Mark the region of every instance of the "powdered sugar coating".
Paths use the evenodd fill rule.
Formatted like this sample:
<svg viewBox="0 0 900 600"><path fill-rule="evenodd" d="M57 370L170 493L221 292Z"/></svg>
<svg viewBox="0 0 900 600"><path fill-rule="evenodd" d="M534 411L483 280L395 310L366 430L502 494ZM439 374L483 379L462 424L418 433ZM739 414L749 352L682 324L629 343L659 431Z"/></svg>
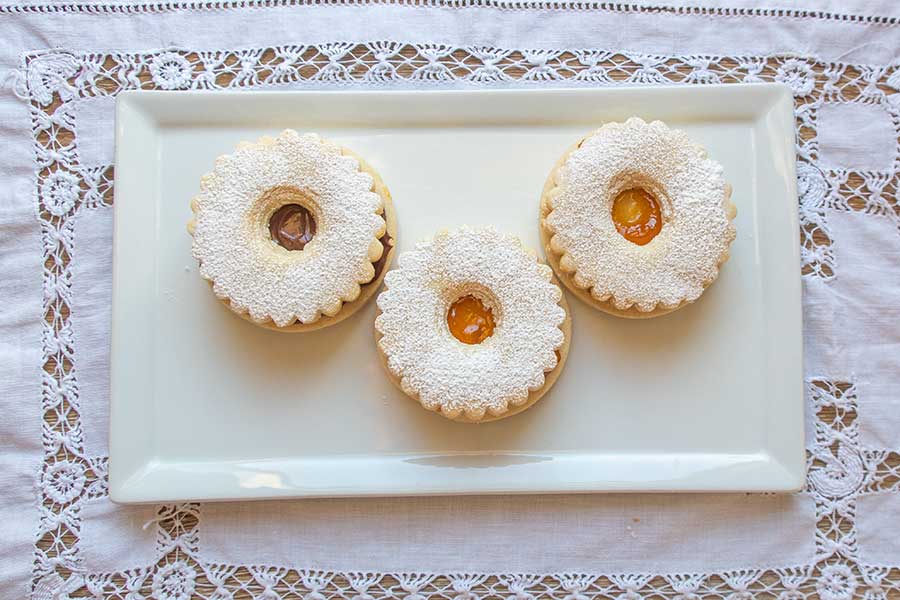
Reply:
<svg viewBox="0 0 900 600"><path fill-rule="evenodd" d="M212 282L216 296L227 301L234 310L248 314L256 322L272 321L281 328L297 321L306 324L317 321L322 314L335 316L343 304L359 297L360 285L372 281L374 274L373 261L379 259L381 246L377 240L385 231L382 198L372 190L373 178L361 171L355 158L343 155L340 147L312 134L302 135L287 129L276 138L263 138L255 143L243 143L230 155L217 159L214 171L202 178L200 195L194 200L195 215L192 252L199 262L201 275ZM315 235L302 251L288 251L272 240L267 229L268 219L277 207L268 205L262 198L267 191L284 185L303 192L303 205L313 213L317 228Z"/></svg>
<svg viewBox="0 0 900 600"><path fill-rule="evenodd" d="M400 256L397 269L388 273L385 280L386 288L377 299L381 312L374 325L381 336L378 343L387 360L388 369L398 378L405 393L419 400L423 407L453 419L463 414L470 420L480 420L486 415L498 416L526 402L530 392L542 388L546 373L557 366L556 351L565 343L561 327L567 312L559 305L563 292L551 282L552 271L521 245L518 239L489 228L477 229L463 228L450 232L444 231ZM468 293L478 296L492 309L496 323L493 335L479 344L467 345L452 336L446 322L447 309L452 302Z"/></svg>
<svg viewBox="0 0 900 600"><path fill-rule="evenodd" d="M727 259L729 247L735 236L729 186L724 182L722 165L708 158L704 149L690 140L685 132L671 129L660 121L647 123L636 117L622 123L609 123L588 136L555 172L555 186L546 196L550 211L541 222L551 235L550 250L561 255L560 268L570 274L576 287L589 290L597 301L610 301L619 311L634 307L642 312L674 308L697 299L718 274L720 264ZM660 202L664 223L658 235L643 247L630 242L617 232L611 214L612 203L618 193L631 187L643 187L654 194Z"/></svg>

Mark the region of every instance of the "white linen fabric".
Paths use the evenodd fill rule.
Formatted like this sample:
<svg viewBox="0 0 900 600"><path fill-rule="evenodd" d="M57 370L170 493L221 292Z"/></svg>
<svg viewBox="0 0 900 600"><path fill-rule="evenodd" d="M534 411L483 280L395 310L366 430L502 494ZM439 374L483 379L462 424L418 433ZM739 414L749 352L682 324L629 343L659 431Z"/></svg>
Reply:
<svg viewBox="0 0 900 600"><path fill-rule="evenodd" d="M900 357L900 8L894 2L758 3L753 1L625 2L522 0L310 0L174 0L170 2L0 3L0 299L0 597L165 599L296 598L315 600L550 598L565 600L662 598L683 600L765 597L881 600L900 593ZM808 418L808 485L798 495L617 495L329 500L119 507L108 501L106 487L113 99L125 89L299 89L345 87L435 87L740 83L782 81L794 90L802 241Z"/></svg>

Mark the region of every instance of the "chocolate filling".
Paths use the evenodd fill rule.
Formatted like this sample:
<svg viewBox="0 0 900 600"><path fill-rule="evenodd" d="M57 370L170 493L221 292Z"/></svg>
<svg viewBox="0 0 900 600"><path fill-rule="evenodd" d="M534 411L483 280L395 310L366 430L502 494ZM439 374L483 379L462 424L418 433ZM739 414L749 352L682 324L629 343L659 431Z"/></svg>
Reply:
<svg viewBox="0 0 900 600"><path fill-rule="evenodd" d="M379 240L383 248L383 251L380 258L376 261L372 263L374 268L374 274L372 282L363 285L368 285L377 280L386 265L389 252L392 247L392 238L386 229L385 232Z"/></svg>
<svg viewBox="0 0 900 600"><path fill-rule="evenodd" d="M302 250L313 238L316 232L316 223L310 211L301 205L295 204L287 204L278 209L269 219L269 232L272 240L289 251Z"/></svg>

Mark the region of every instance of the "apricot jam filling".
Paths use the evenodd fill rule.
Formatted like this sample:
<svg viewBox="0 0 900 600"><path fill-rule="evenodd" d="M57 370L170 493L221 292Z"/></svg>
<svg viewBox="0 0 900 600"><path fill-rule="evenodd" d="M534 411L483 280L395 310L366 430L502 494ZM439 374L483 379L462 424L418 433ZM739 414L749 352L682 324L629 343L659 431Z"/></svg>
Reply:
<svg viewBox="0 0 900 600"><path fill-rule="evenodd" d="M467 295L458 299L451 304L447 314L447 325L452 335L461 342L470 345L480 343L492 335L495 327L495 321L491 310L478 298L472 295Z"/></svg>
<svg viewBox="0 0 900 600"><path fill-rule="evenodd" d="M644 245L650 242L660 231L662 227L662 216L659 203L653 195L641 188L631 188L620 192L614 200L612 208L612 219L618 233L629 241L638 245Z"/></svg>

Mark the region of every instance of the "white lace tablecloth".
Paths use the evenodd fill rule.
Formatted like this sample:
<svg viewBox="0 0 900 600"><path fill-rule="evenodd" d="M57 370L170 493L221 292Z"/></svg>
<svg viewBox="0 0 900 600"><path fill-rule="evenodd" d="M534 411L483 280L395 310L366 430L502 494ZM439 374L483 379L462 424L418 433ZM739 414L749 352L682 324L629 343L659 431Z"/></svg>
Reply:
<svg viewBox="0 0 900 600"><path fill-rule="evenodd" d="M0 301L0 597L160 599L296 598L306 600L549 598L562 600L666 598L880 600L900 595L900 104L900 8L894 2L758 3L748 0L651 3L537 0L206 0L205 1L0 4ZM528 86L746 82L779 81L790 84L795 96L802 241L808 405L808 485L796 495L615 495L380 499L118 507L106 498L113 103L124 89L213 89Z"/></svg>

